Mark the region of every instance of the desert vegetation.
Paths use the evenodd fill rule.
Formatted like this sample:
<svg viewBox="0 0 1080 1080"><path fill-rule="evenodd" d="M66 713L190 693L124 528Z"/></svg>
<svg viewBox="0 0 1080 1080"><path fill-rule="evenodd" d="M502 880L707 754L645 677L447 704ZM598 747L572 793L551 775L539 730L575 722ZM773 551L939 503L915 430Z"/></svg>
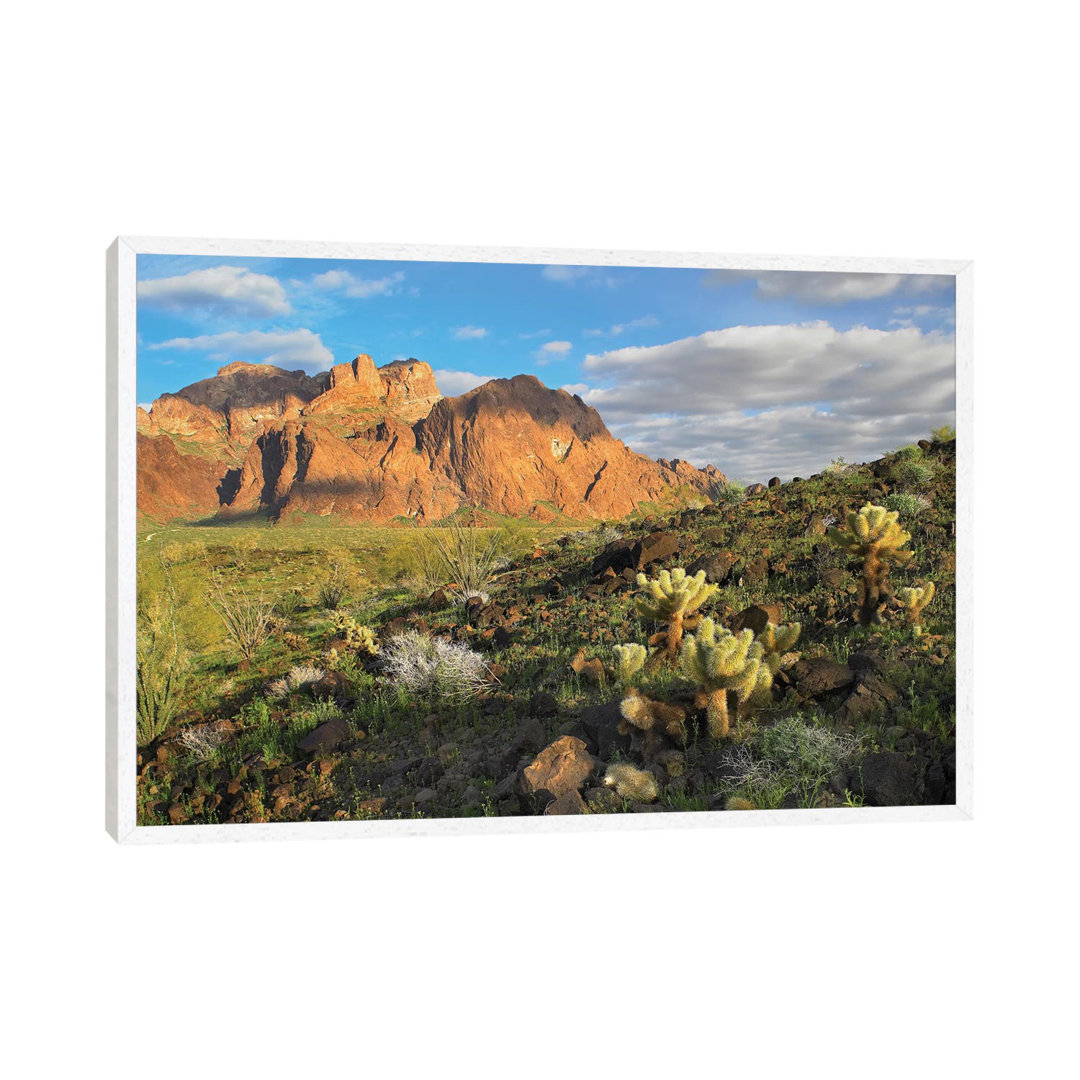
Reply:
<svg viewBox="0 0 1080 1080"><path fill-rule="evenodd" d="M144 825L575 813L682 812L928 804L953 802L955 758L955 441L946 429L862 466L838 461L814 477L762 489L724 482L686 508L646 507L619 521L537 523L466 508L433 525L216 524L197 527L146 522L140 532L137 664L139 821Z"/></svg>

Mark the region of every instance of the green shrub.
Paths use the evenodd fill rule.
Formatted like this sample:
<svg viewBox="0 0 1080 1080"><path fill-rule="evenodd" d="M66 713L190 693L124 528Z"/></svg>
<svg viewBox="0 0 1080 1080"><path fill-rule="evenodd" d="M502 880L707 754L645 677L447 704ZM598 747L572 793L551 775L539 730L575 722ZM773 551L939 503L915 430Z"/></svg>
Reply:
<svg viewBox="0 0 1080 1080"><path fill-rule="evenodd" d="M745 485L735 480L724 482L717 482L710 487L708 494L713 503L720 506L735 506L746 500L746 492Z"/></svg>
<svg viewBox="0 0 1080 1080"><path fill-rule="evenodd" d="M900 462L896 470L896 476L900 483L909 488L920 489L926 487L933 481L935 474L935 469L928 460L908 459Z"/></svg>
<svg viewBox="0 0 1080 1080"><path fill-rule="evenodd" d="M948 442L954 440L956 436L956 432L954 427L947 425L931 430L931 442L938 444Z"/></svg>
<svg viewBox="0 0 1080 1080"><path fill-rule="evenodd" d="M906 519L916 518L923 505L916 495L904 493L893 493L883 499L883 504L887 510L896 512Z"/></svg>
<svg viewBox="0 0 1080 1080"><path fill-rule="evenodd" d="M181 644L175 599L170 586L164 594L158 596L138 617L136 642L137 744L141 747L148 745L168 728L178 712L182 692L187 683L191 668L191 658Z"/></svg>

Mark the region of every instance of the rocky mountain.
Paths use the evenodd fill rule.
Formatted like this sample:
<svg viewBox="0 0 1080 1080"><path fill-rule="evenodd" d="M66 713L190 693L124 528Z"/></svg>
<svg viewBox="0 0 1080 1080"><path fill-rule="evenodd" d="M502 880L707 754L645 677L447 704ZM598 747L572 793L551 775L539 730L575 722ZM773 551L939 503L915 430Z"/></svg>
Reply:
<svg viewBox="0 0 1080 1080"><path fill-rule="evenodd" d="M477 506L509 516L600 518L625 516L643 502L663 502L689 492L703 492L724 476L712 466L702 470L680 461L656 461L636 453L611 436L598 413L576 396L546 387L531 374L493 380L457 398L441 397L430 365L411 359L377 368L367 355L317 377L246 362L227 365L214 377L162 397L139 415L139 508L154 519L216 515L228 519L263 514L281 522L298 513L383 523L399 517L434 522L462 506Z"/></svg>

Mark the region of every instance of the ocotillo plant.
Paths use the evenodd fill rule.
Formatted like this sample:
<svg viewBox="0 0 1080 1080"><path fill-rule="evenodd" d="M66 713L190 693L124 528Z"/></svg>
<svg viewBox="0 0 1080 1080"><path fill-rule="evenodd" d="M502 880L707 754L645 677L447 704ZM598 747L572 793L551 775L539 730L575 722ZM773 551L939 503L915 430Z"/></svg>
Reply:
<svg viewBox="0 0 1080 1080"><path fill-rule="evenodd" d="M725 628L716 626L711 618L701 618L695 635L687 639L683 645L680 659L684 673L698 685L706 701L709 733L716 739L729 734L729 692L735 697L737 709L744 705L759 686L759 672L763 669L762 645L755 641L753 631L746 628L737 635ZM772 674L764 667L770 683Z"/></svg>
<svg viewBox="0 0 1080 1080"><path fill-rule="evenodd" d="M882 622L882 613L890 596L888 580L890 564L903 565L912 558L912 552L900 550L912 537L898 525L898 512L867 503L859 511L848 513L846 529L830 528L827 533L828 539L842 549L863 559L862 578L860 585L860 602L856 614L857 621L863 626Z"/></svg>
<svg viewBox="0 0 1080 1080"><path fill-rule="evenodd" d="M645 646L636 643L613 646L614 662L614 673L616 684L624 685L630 682L634 675L641 671L646 661L647 653Z"/></svg>
<svg viewBox="0 0 1080 1080"><path fill-rule="evenodd" d="M922 612L933 599L935 592L935 586L933 582L928 582L922 586L901 588L895 597L904 610L908 624L912 626L916 634L921 634L922 630L921 623Z"/></svg>
<svg viewBox="0 0 1080 1080"><path fill-rule="evenodd" d="M649 580L643 572L637 575L637 584L647 592L649 596L638 598L636 604L639 614L651 620L667 623L666 630L651 637L648 643L658 648L649 659L646 670L654 670L664 662L676 660L685 630L694 629L700 617L696 610L718 589L718 585L706 583L704 570L690 577L683 568L661 571L656 579Z"/></svg>

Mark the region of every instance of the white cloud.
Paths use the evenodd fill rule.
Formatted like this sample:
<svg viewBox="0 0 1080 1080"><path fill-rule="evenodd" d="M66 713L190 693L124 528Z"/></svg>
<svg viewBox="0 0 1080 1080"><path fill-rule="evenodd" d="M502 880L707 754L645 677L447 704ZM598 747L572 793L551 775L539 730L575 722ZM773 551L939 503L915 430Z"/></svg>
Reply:
<svg viewBox="0 0 1080 1080"><path fill-rule="evenodd" d="M333 354L324 346L318 335L305 328L289 331L251 331L247 332L229 331L224 333L177 338L150 345L151 349L178 349L204 352L214 362L241 360L283 366L298 366L309 372L327 370L334 362Z"/></svg>
<svg viewBox="0 0 1080 1080"><path fill-rule="evenodd" d="M345 270L329 270L312 278L312 285L318 290L330 292L342 292L346 297L364 299L380 295L392 295L404 280L405 276L403 272L399 271L378 279L362 279Z"/></svg>
<svg viewBox="0 0 1080 1080"><path fill-rule="evenodd" d="M453 328L452 335L456 340L468 340L484 338L488 332L486 328L467 325Z"/></svg>
<svg viewBox="0 0 1080 1080"><path fill-rule="evenodd" d="M944 289L952 285L955 278L945 275L928 275L834 272L713 270L706 278L710 283L720 285L748 279L756 281L758 297L772 299L790 297L801 301L837 304L855 300L876 299L893 293L916 294Z"/></svg>
<svg viewBox="0 0 1080 1080"><path fill-rule="evenodd" d="M656 317L648 315L622 323L611 325L606 331L602 329L587 329L583 331L584 335L589 337L618 336L629 330L659 326L659 321Z"/></svg>
<svg viewBox="0 0 1080 1080"><path fill-rule="evenodd" d="M566 384L559 388L573 395L581 396L587 393L590 389L588 385L583 383L578 383L574 384Z"/></svg>
<svg viewBox="0 0 1080 1080"><path fill-rule="evenodd" d="M242 267L224 265L217 267L195 270L183 275L139 281L137 285L137 299L142 304L177 312L203 310L213 313L256 316L290 314L291 308L284 289L276 279L267 275L254 273Z"/></svg>
<svg viewBox="0 0 1080 1080"><path fill-rule="evenodd" d="M559 358L564 358L572 348L572 343L564 340L558 340L545 343L532 354L539 365L545 365Z"/></svg>
<svg viewBox="0 0 1080 1080"><path fill-rule="evenodd" d="M490 375L479 375L471 372L446 369L436 369L434 373L436 383L441 393L447 396L456 396L464 393L492 379Z"/></svg>
<svg viewBox="0 0 1080 1080"><path fill-rule="evenodd" d="M955 398L953 337L940 331L925 333L914 327L885 331L858 327L840 332L823 320L804 324L731 327L653 347L629 347L587 356L583 365L591 384L574 390L599 411L613 433L637 450L655 457L680 457L699 465L711 462L731 476L753 481L816 472L838 455L852 461L878 457L885 449L926 436L931 428L954 422Z"/></svg>

